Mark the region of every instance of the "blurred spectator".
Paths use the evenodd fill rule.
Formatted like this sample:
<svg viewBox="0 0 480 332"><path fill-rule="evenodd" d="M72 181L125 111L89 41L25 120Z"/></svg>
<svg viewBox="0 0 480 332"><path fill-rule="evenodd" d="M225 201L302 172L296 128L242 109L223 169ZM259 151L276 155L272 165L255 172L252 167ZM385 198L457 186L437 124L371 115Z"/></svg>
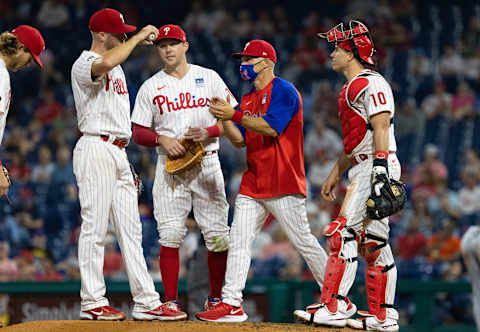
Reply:
<svg viewBox="0 0 480 332"><path fill-rule="evenodd" d="M105 239L105 253L104 258L103 273L106 278L116 277L119 273L124 273L124 266L122 256L118 250L116 249L116 245L115 238L112 234L108 234Z"/></svg>
<svg viewBox="0 0 480 332"><path fill-rule="evenodd" d="M56 57L54 53L51 49L45 49L42 53L40 57L43 64L42 70L40 72L40 90L45 91L49 89L49 87L57 86L61 84L65 81L64 75L55 67L56 61Z"/></svg>
<svg viewBox="0 0 480 332"><path fill-rule="evenodd" d="M249 10L245 9L241 9L238 13L237 18L237 22L235 26L235 29L232 31L237 38L244 39L248 39L250 35L251 36L253 32L254 24Z"/></svg>
<svg viewBox="0 0 480 332"><path fill-rule="evenodd" d="M49 28L58 28L63 26L70 22L70 16L67 7L62 0L47 0L43 1L39 11L37 15L37 21L40 27Z"/></svg>
<svg viewBox="0 0 480 332"><path fill-rule="evenodd" d="M461 81L457 86L456 94L452 97L452 106L451 110L452 114L452 118L456 121L462 120L466 117L471 116L474 110L475 98L467 82Z"/></svg>
<svg viewBox="0 0 480 332"><path fill-rule="evenodd" d="M479 176L478 171L475 167L471 167L468 165L463 169L461 177L462 177L463 186L460 188L459 193L460 210L464 215L468 215L480 212L480 193Z"/></svg>
<svg viewBox="0 0 480 332"><path fill-rule="evenodd" d="M32 171L31 180L36 183L50 183L50 179L51 175L55 168L54 164L51 160L51 151L47 146L43 145L38 150L38 163L34 166Z"/></svg>
<svg viewBox="0 0 480 332"><path fill-rule="evenodd" d="M428 259L433 262L452 262L460 258L461 254L461 238L454 234L455 228L455 222L448 219L442 220L442 228L437 232L429 239L427 250L428 254Z"/></svg>
<svg viewBox="0 0 480 332"><path fill-rule="evenodd" d="M196 0L192 2L191 10L188 13L182 25L185 29L189 32L197 33L202 32L206 29L209 24L209 16L204 6L204 2L200 0Z"/></svg>
<svg viewBox="0 0 480 332"><path fill-rule="evenodd" d="M325 158L328 160L337 160L343 149L342 140L335 131L325 126L325 116L321 114L315 116L313 120L315 125L309 129L305 137L305 145L304 149L306 162L310 163L316 160L319 153L323 153Z"/></svg>
<svg viewBox="0 0 480 332"><path fill-rule="evenodd" d="M440 181L446 181L448 176L448 171L444 163L443 163L438 159L439 151L438 147L432 144L426 144L424 152L424 161L416 167L412 179L415 191L425 191L429 195L434 195L438 193L438 185Z"/></svg>
<svg viewBox="0 0 480 332"><path fill-rule="evenodd" d="M480 18L476 15L471 15L468 20L468 25L466 30L463 34L463 38L465 50L468 53L473 53L476 48L478 50L480 43ZM468 67L466 69L468 72ZM471 14L473 13L468 13Z"/></svg>
<svg viewBox="0 0 480 332"><path fill-rule="evenodd" d="M270 227L270 231L272 238L272 242L264 246L257 260L254 261L253 274L254 278L266 279L274 277L289 279L301 276L302 270L302 261L300 256L286 236L278 222L276 222Z"/></svg>
<svg viewBox="0 0 480 332"><path fill-rule="evenodd" d="M324 181L325 181L335 165L337 159L329 159L327 151L321 149L317 149L316 152L315 157L310 164L309 170L307 176L308 179L312 185L315 197L319 193L322 185Z"/></svg>
<svg viewBox="0 0 480 332"><path fill-rule="evenodd" d="M431 196L428 200L428 208L429 212L435 220L442 220L446 218L452 218L456 219L460 218L461 214L461 206L458 195L455 191L450 190L447 185L447 180L442 180L438 182L438 191L437 195Z"/></svg>
<svg viewBox="0 0 480 332"><path fill-rule="evenodd" d="M423 113L418 110L414 98L408 98L402 105L400 102L400 108L395 114L395 134L401 141L402 137L413 135L422 131L424 127L425 117ZM413 142L407 142L409 143L413 145Z"/></svg>
<svg viewBox="0 0 480 332"><path fill-rule="evenodd" d="M276 33L275 28L274 22L273 22L269 13L269 11L265 10L260 10L257 18L254 22L254 29L253 33L255 38L268 39L272 38L275 34Z"/></svg>
<svg viewBox="0 0 480 332"><path fill-rule="evenodd" d="M452 96L446 92L445 87L445 83L442 81L436 81L434 88L434 93L426 97L423 101L422 105L422 109L428 119L443 115L447 115L451 114L452 100Z"/></svg>
<svg viewBox="0 0 480 332"><path fill-rule="evenodd" d="M458 75L463 72L464 65L464 61L462 57L453 45L446 45L444 48L444 52L439 62L439 70L446 84L447 91L451 92L455 91L457 84Z"/></svg>
<svg viewBox="0 0 480 332"><path fill-rule="evenodd" d="M407 229L405 233L401 235L396 239L394 252L396 256L404 260L412 259L416 257L425 255L428 242L427 238L424 234L419 232L419 222L416 217L412 217L408 225Z"/></svg>
<svg viewBox="0 0 480 332"><path fill-rule="evenodd" d="M36 269L34 264L32 252L29 250L21 250L20 255L15 258L18 269L17 280L24 281L33 281L35 277Z"/></svg>
<svg viewBox="0 0 480 332"><path fill-rule="evenodd" d="M14 153L11 157L11 163L10 163L8 168L10 176L14 181L20 181L24 183L28 181L30 177L31 171L30 167L26 164L25 157L18 153Z"/></svg>
<svg viewBox="0 0 480 332"><path fill-rule="evenodd" d="M35 118L39 120L43 125L48 125L59 118L63 111L63 106L56 100L55 95L55 91L52 89L47 89L43 94L44 96L42 101L39 105L35 110Z"/></svg>
<svg viewBox="0 0 480 332"><path fill-rule="evenodd" d="M42 267L41 271L37 272L36 276L35 277L35 281L41 281L39 282L46 281L63 281L64 277L61 273L57 271L55 265L53 261L50 257L47 256L43 258L42 263Z"/></svg>
<svg viewBox="0 0 480 332"><path fill-rule="evenodd" d="M8 242L4 241L0 241L0 281L2 282L15 280L18 274L18 269L16 261L9 258L10 248Z"/></svg>

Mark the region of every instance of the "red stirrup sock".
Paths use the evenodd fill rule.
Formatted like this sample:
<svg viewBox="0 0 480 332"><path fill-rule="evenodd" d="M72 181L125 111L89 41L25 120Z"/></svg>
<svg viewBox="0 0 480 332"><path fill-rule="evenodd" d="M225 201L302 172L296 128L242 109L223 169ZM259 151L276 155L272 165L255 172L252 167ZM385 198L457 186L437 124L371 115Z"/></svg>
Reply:
<svg viewBox="0 0 480 332"><path fill-rule="evenodd" d="M180 263L179 252L179 248L172 248L161 246L159 252L159 262L162 279L166 301L177 300L178 296L178 284Z"/></svg>
<svg viewBox="0 0 480 332"><path fill-rule="evenodd" d="M208 267L209 271L210 293L210 298L217 298L221 297L223 283L225 278L226 267L227 261L228 251L216 252L208 251Z"/></svg>

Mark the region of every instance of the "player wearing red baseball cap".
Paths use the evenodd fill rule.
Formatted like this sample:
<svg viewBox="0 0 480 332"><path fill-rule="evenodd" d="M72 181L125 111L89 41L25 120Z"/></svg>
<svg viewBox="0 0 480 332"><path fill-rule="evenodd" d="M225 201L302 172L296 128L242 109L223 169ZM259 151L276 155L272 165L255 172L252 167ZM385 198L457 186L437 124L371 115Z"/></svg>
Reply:
<svg viewBox="0 0 480 332"><path fill-rule="evenodd" d="M130 102L125 76L121 64L139 44L152 44L158 35L158 30L150 24L127 40L127 33L134 31L137 27L126 24L121 13L113 9L105 8L92 15L89 25L93 40L90 51L84 50L72 67L71 79L79 130L82 134L75 147L73 154L73 167L79 190L79 198L81 207L82 225L79 240L79 250L78 257L81 276L81 307L80 318L92 320L123 320L127 317L123 312L111 307L105 295L105 285L102 269L104 257L104 242L107 228L110 221L114 224L130 284L134 303L131 316L137 320L182 320L187 317L186 313L170 309L161 303L147 269L142 247L142 231L138 207L138 193L125 150L131 135Z"/></svg>
<svg viewBox="0 0 480 332"><path fill-rule="evenodd" d="M43 66L39 57L45 46L44 41L39 31L31 26L22 25L9 32L3 32L0 36L0 143L1 143L6 123L6 120L9 109L11 94L10 76L8 70L17 71L26 67L31 63L32 59L40 66ZM0 160L0 198L7 195L10 184L7 170L2 165Z"/></svg>
<svg viewBox="0 0 480 332"><path fill-rule="evenodd" d="M222 129L209 111L209 101L218 96L225 98L231 95L231 105L235 107L238 104L220 75L213 70L188 62L186 53L189 47L185 33L179 25L168 24L159 28L159 32L156 44L158 55L164 65L162 69L144 82L138 91L132 116L133 128L133 137L136 143L149 147L156 147L158 154L154 185L152 189L154 214L159 234L159 263L166 303L171 308L179 310L178 295L178 286L180 259L179 250L187 231L185 223L192 209L197 224L203 235L205 245L208 250L206 264L210 286L208 298L205 303L206 308L212 308L221 301L221 291L225 275L229 236L228 217L228 204L225 192L224 179L218 155L219 139ZM173 176L164 172L167 156L180 157L189 151L180 143L182 137L203 143L205 150L203 161L194 170L178 173ZM172 181L176 183L172 190Z"/></svg>
<svg viewBox="0 0 480 332"><path fill-rule="evenodd" d="M285 233L304 258L321 288L322 284L327 255L311 232L306 211L306 180L304 163L303 120L303 108L301 96L293 84L274 75L274 65L277 61L276 52L272 45L263 40L252 40L246 44L242 52L234 53L232 57L241 59L240 74L243 79L253 84L252 89L242 97L240 107L236 110L225 100L215 97L210 104L210 112L223 123L225 135L236 148L246 147L247 169L243 174L238 194L235 201L234 219L231 228L225 283L222 290L222 301L215 306L197 314L197 318L204 321L219 322L243 322L248 318L242 307L244 289L251 261L251 245L256 235L270 214L275 216Z"/></svg>

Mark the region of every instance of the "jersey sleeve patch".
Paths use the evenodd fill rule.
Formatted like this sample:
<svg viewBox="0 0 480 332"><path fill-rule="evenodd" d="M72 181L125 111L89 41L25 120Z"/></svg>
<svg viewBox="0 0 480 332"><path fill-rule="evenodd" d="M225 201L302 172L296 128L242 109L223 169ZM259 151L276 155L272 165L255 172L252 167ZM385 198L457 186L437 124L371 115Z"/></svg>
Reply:
<svg viewBox="0 0 480 332"><path fill-rule="evenodd" d="M353 104L358 98L365 90L368 86L370 81L366 78L364 77L360 77L355 79L349 84L348 89L348 98L349 102Z"/></svg>

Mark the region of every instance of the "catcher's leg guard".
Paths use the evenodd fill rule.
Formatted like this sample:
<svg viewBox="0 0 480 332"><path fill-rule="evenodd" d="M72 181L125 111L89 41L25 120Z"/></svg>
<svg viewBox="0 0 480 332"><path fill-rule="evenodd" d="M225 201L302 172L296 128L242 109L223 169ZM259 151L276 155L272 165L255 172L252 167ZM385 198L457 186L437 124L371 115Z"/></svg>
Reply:
<svg viewBox="0 0 480 332"><path fill-rule="evenodd" d="M398 320L398 313L393 307L394 298L396 285L397 273L390 247L385 239L372 234L367 233L362 238L360 246L360 252L367 262L366 275L366 288L369 311L368 313L360 311L358 313L364 316L375 316L378 321L383 322L388 318Z"/></svg>
<svg viewBox="0 0 480 332"><path fill-rule="evenodd" d="M346 296L353 282L357 266L357 244L355 241L355 232L346 225L347 220L344 218L337 218L328 225L325 232L329 249L329 257L327 262L323 287L320 302L325 305L330 313L336 313L338 309L338 299L346 301Z"/></svg>

